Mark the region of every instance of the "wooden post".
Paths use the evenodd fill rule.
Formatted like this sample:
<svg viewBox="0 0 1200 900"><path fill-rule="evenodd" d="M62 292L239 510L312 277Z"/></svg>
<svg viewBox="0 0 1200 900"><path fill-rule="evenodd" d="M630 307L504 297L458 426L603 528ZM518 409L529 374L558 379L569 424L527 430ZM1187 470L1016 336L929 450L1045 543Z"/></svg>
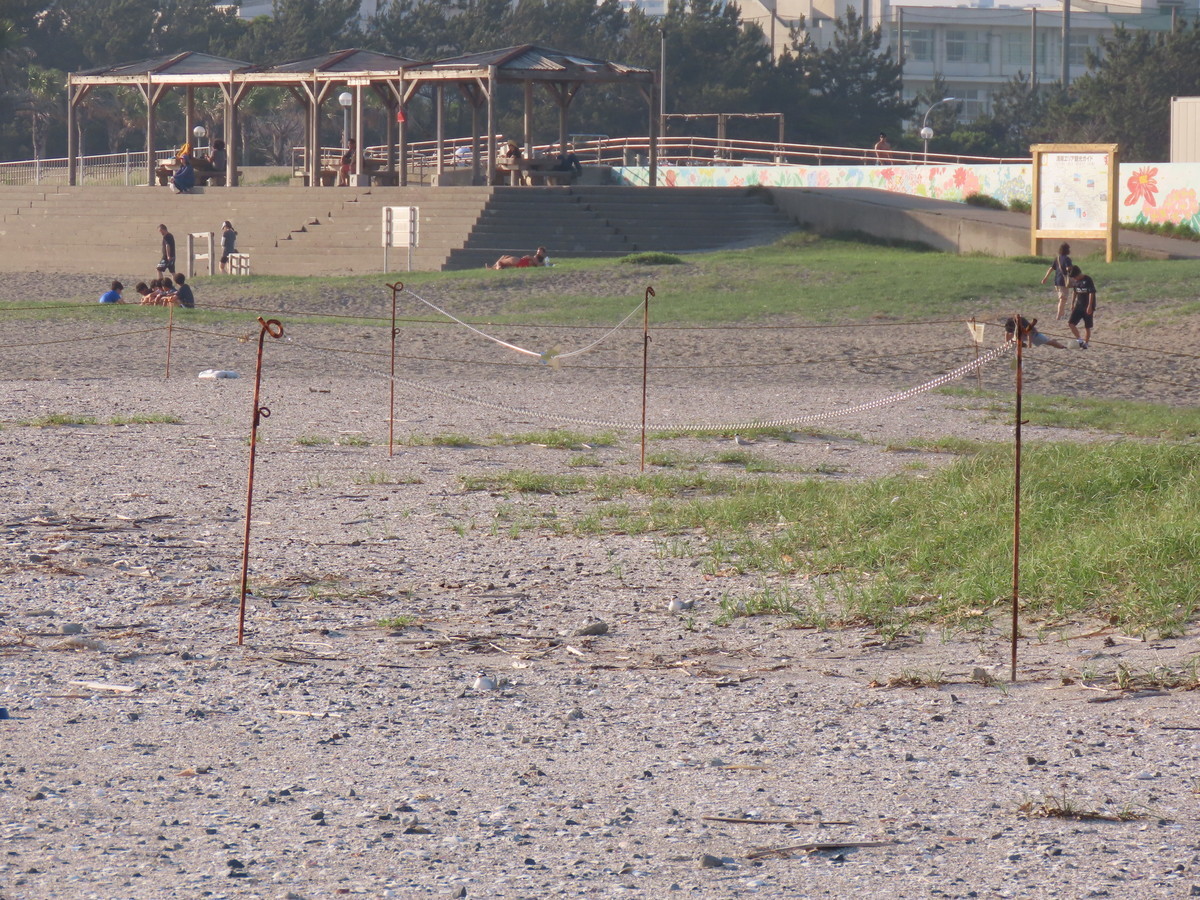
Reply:
<svg viewBox="0 0 1200 900"><path fill-rule="evenodd" d="M1017 679L1017 650L1019 619L1020 553L1020 514L1022 435L1023 346L1032 328L1024 328L1021 316L1017 313L1014 317L1014 336L1017 342L1016 351L1014 458L1014 498L1011 621L1011 681L1015 683Z"/></svg>
<svg viewBox="0 0 1200 900"><path fill-rule="evenodd" d="M254 476L258 425L261 419L270 417L270 409L259 404L264 339L268 334L275 339L283 336L283 326L277 319L265 320L260 316L258 320L260 325L253 402L252 424L250 440L250 452L240 591L238 630L238 646L242 645L244 638L244 625L248 576L248 562L252 511Z"/></svg>
<svg viewBox="0 0 1200 900"><path fill-rule="evenodd" d="M649 336L648 325L649 301L655 294L654 289L648 285L645 292L644 305L642 397L641 412L641 444L640 471L645 472L646 442L647 444L646 431L648 380L648 354Z"/></svg>

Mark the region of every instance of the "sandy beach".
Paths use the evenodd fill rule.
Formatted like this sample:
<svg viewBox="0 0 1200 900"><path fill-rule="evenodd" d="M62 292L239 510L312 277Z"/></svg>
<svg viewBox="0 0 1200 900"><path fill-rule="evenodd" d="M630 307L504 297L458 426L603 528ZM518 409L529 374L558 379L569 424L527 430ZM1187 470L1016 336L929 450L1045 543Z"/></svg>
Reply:
<svg viewBox="0 0 1200 900"><path fill-rule="evenodd" d="M389 455L389 329L344 317L381 315L385 288L339 289L317 303L258 298L236 283L198 284L199 306L253 308L284 323L284 338L266 339L244 643L236 643L257 331L242 317L195 324L176 311L168 379L163 324L104 313L8 315L0 324L4 530L0 654L0 898L226 898L863 897L1179 897L1200 892L1195 692L1117 686L1111 673L1192 666L1200 639L1128 635L1103 622L1025 623L1019 638L1020 679L1009 685L1005 614L977 633L936 628L891 639L852 625L817 631L765 616L719 624L723 601L758 589L762 576L721 568L708 534L583 534L559 527L596 511L594 493L514 493L473 483L512 471L589 476L638 472L643 337L639 322L606 336L604 328L480 327L492 337L562 362L554 367L456 325L405 323L398 334L393 455ZM733 447L791 479L851 480L938 470L954 457L913 448L917 437L1011 441L1011 415L939 391L807 422L921 386L975 358L965 322L823 328L783 321L766 327L654 329L646 414L652 428L779 421L791 439L712 434L651 442L698 472L756 477L719 458ZM1142 308L1131 314L1103 311L1091 350L1029 350L1024 380L1027 391L1184 404L1194 402L1197 361L1184 353L1195 324ZM0 298L49 304L96 295L95 278L0 275ZM519 283L505 278L468 297L458 288L428 289L428 298L471 321L484 320ZM1033 421L1025 440L1107 440ZM1006 358L984 367L979 385L1009 391L1014 368ZM650 271L599 286L636 304ZM560 427L581 435L565 450L535 436ZM564 290L566 273L545 272L537 290ZM238 379L198 379L203 370L236 371ZM995 323L1002 310L982 307L978 319ZM983 350L1001 341L993 324ZM411 302L406 317L431 316Z"/></svg>

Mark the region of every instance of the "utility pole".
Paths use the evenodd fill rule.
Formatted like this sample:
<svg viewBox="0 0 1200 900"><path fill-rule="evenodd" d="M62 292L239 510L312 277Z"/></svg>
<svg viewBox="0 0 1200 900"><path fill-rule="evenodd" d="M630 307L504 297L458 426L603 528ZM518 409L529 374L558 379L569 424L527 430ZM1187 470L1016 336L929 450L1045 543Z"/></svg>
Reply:
<svg viewBox="0 0 1200 900"><path fill-rule="evenodd" d="M1031 8L1031 59L1030 82L1031 91L1036 90L1037 84L1037 7Z"/></svg>
<svg viewBox="0 0 1200 900"><path fill-rule="evenodd" d="M1063 0L1062 27L1062 38L1061 83L1064 91L1069 84L1069 58L1070 44L1069 40L1070 30L1070 0Z"/></svg>

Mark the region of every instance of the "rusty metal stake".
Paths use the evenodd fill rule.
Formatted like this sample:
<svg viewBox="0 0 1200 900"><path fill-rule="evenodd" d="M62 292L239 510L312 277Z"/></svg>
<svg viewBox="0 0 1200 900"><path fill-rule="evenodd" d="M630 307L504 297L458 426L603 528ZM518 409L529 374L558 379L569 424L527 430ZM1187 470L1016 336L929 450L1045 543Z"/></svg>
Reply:
<svg viewBox="0 0 1200 900"><path fill-rule="evenodd" d="M971 326L972 340L974 351L974 357L976 365L975 369L975 373L977 384L977 391L982 392L982 367L978 365L980 344L980 339L975 336L979 333L977 330L978 326L974 315L971 320Z"/></svg>
<svg viewBox="0 0 1200 900"><path fill-rule="evenodd" d="M651 286L647 286L644 298L643 357L642 401L641 416L641 441L640 472L645 472L646 445L647 441L646 434L648 367L648 351L649 339L648 323L650 298L655 296L655 291Z"/></svg>
<svg viewBox="0 0 1200 900"><path fill-rule="evenodd" d="M389 439L388 446L390 458L393 454L394 430L394 401L396 342L397 333L396 319L397 293L405 289L402 281L387 285L392 291L391 324L390 334L391 352L391 363L389 385Z"/></svg>
<svg viewBox="0 0 1200 900"><path fill-rule="evenodd" d="M166 349L166 356L165 379L169 379L170 375L170 367L172 343L173 325L173 312L174 306L170 304L169 308Z"/></svg>
<svg viewBox="0 0 1200 900"><path fill-rule="evenodd" d="M1016 341L1015 421L1014 480L1014 509L1011 628L1011 682L1017 681L1017 650L1019 615L1020 557L1020 519L1022 432L1023 346L1030 337L1032 325L1027 327L1018 313L1014 318L1014 334Z"/></svg>
<svg viewBox="0 0 1200 900"><path fill-rule="evenodd" d="M273 338L280 338L283 334L283 326L277 319L265 320L260 316L257 320L260 324L255 381L253 396L253 407L244 537L240 591L240 599L238 629L238 646L243 645L248 573L248 565L257 437L257 431L261 419L270 417L270 409L259 404L264 340L268 334Z"/></svg>

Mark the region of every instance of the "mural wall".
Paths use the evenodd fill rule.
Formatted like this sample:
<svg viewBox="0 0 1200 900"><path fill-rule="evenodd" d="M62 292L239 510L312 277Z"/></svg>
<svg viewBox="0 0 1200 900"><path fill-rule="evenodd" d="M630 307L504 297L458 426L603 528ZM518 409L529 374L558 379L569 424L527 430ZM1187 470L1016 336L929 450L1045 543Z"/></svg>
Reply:
<svg viewBox="0 0 1200 900"><path fill-rule="evenodd" d="M1015 200L1032 201L1031 165L1015 165L767 166L661 167L658 174L660 186L707 186L848 187L871 188L962 203L969 194L982 193L1008 204ZM1119 222L1127 223L1165 223L1186 224L1200 233L1200 163L1120 164ZM646 185L648 176L646 167L616 168L615 173L625 184Z"/></svg>

